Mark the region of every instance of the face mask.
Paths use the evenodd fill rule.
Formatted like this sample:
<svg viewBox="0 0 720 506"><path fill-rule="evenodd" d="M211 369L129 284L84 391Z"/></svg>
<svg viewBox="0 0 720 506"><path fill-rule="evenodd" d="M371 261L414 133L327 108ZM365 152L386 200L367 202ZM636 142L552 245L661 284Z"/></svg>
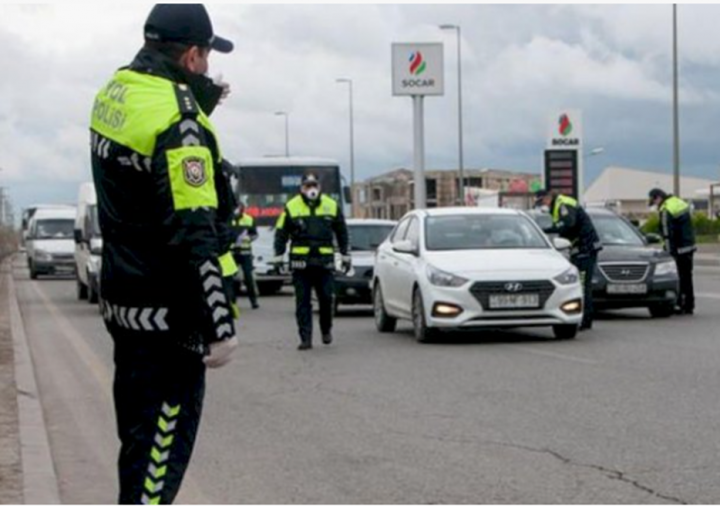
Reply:
<svg viewBox="0 0 720 506"><path fill-rule="evenodd" d="M311 187L303 191L304 196L310 200L313 201L317 199L320 193L319 189L315 187Z"/></svg>

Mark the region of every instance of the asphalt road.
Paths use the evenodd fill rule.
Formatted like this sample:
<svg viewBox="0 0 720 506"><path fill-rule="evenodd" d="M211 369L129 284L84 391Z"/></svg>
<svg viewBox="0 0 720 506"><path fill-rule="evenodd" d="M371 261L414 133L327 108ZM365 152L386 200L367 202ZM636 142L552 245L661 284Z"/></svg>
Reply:
<svg viewBox="0 0 720 506"><path fill-rule="evenodd" d="M720 329L720 268L698 268L697 273L698 315L651 321L644 311L613 312L602 316L595 329L573 341L554 341L549 330L450 335L442 344L416 345L406 324L394 335L377 334L369 312L354 311L336 319L335 345L297 352L292 300L288 295L262 299L260 311L244 311L239 324L243 342L232 365L209 374L205 413L193 461L178 502L195 503L720 503ZM111 397L112 348L95 306L75 300L74 280L28 280L27 271L16 264L17 291L35 363L63 503L106 503L116 501L115 465L117 446Z"/></svg>

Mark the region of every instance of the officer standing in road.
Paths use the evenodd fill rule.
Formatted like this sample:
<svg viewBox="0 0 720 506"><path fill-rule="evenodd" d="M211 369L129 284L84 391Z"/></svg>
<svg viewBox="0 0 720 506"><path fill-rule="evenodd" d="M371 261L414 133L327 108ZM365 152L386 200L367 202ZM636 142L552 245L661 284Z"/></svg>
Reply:
<svg viewBox="0 0 720 506"><path fill-rule="evenodd" d="M546 206L550 211L553 221L553 228L544 231L550 233L557 233L561 237L570 241L572 245L570 261L578 268L583 286L584 302L583 320L579 329L588 330L592 328L593 318L592 280L597 263L597 256L602 247L599 237L588 215L574 198L544 190L539 190L536 194L536 205Z"/></svg>
<svg viewBox="0 0 720 506"><path fill-rule="evenodd" d="M658 188L654 188L649 193L649 206L656 206L660 214L661 231L664 239L664 247L675 259L677 266L680 285L680 293L678 299L678 313L690 315L694 314L695 302L693 279L693 260L696 249L694 228L693 227L691 209L688 203L677 197L669 194Z"/></svg>
<svg viewBox="0 0 720 506"><path fill-rule="evenodd" d="M342 269L347 272L351 267L351 260L348 251L348 231L342 211L338 203L328 196L321 193L320 181L317 175L310 173L302 177L300 193L288 202L283 213L277 221L275 240L275 263L281 263L289 240L291 244L290 251L290 265L296 297L296 317L301 341L298 349L305 350L312 348L312 311L311 292L314 288L319 303L320 323L323 344L329 345L333 340L332 329L335 259L334 238L342 258Z"/></svg>
<svg viewBox="0 0 720 506"><path fill-rule="evenodd" d="M252 308L259 309L257 290L257 286L254 277L254 273L252 244L258 237L258 233L255 224L254 218L245 212L245 204L241 202L237 205L237 210L233 217L232 226L236 239L233 246L233 253L237 264L242 271L244 282Z"/></svg>
<svg viewBox="0 0 720 506"><path fill-rule="evenodd" d="M171 503L177 494L192 453L204 399L206 367L219 367L229 362L237 343L229 301L223 289L219 257L226 251L216 225L227 182L220 172L221 156L215 131L208 116L228 90L205 77L211 50L227 53L233 49L232 43L214 35L208 12L201 4L158 4L152 9L144 27L145 44L131 64L118 70L96 96L91 119L91 151L93 175L98 195L100 227L104 238L102 280L104 322L114 341L115 375L113 389L119 439L119 503Z"/></svg>

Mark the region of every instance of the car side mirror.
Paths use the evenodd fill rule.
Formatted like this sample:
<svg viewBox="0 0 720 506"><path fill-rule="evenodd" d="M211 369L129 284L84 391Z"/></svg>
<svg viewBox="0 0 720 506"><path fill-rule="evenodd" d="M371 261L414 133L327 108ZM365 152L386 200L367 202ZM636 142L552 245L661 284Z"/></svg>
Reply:
<svg viewBox="0 0 720 506"><path fill-rule="evenodd" d="M554 246L556 250L561 251L566 251L571 249L572 245L569 240L563 238L557 237L552 240Z"/></svg>
<svg viewBox="0 0 720 506"><path fill-rule="evenodd" d="M83 242L82 231L79 229L74 229L74 240L76 244L80 244Z"/></svg>
<svg viewBox="0 0 720 506"><path fill-rule="evenodd" d="M410 240L403 240L393 244L393 250L398 253L416 255L418 254L417 250Z"/></svg>
<svg viewBox="0 0 720 506"><path fill-rule="evenodd" d="M662 238L660 235L653 233L649 233L645 235L645 238L648 244L661 244L662 242Z"/></svg>
<svg viewBox="0 0 720 506"><path fill-rule="evenodd" d="M348 186L344 186L343 189L343 193L344 199L346 204L352 204L352 199L353 201L351 188Z"/></svg>

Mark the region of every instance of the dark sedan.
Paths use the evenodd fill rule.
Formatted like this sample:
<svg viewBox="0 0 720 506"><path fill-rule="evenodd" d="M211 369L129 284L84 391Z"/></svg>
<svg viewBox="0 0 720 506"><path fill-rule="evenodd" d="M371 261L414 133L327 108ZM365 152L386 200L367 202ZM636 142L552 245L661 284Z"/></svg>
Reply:
<svg viewBox="0 0 720 506"><path fill-rule="evenodd" d="M669 254L652 245L660 242L660 238L655 235L643 236L638 229L623 217L607 209L601 208L586 208L603 243L603 249L599 255L597 268L593 277L593 299L596 309L617 309L647 307L652 317L667 317L673 314L678 292L678 277L675 262ZM529 213L543 229L549 228L553 223L548 214L535 211Z"/></svg>

